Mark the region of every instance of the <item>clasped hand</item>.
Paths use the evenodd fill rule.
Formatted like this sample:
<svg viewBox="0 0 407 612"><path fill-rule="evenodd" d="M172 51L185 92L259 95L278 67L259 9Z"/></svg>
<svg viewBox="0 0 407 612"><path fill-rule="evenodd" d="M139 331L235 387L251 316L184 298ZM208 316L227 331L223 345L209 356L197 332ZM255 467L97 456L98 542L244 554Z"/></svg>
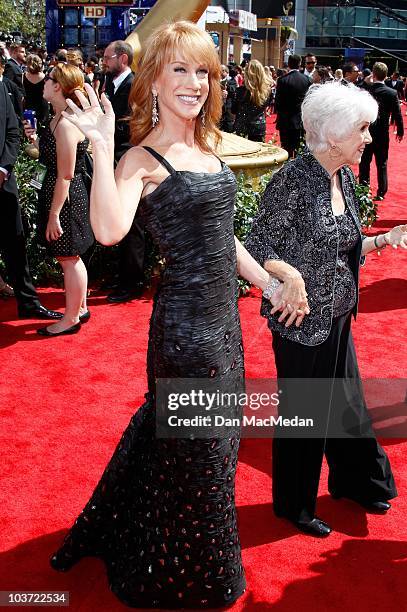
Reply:
<svg viewBox="0 0 407 612"><path fill-rule="evenodd" d="M394 227L389 231L388 236L389 237L388 242L395 250L399 246L404 249L407 249L407 224L403 225L399 225Z"/></svg>
<svg viewBox="0 0 407 612"><path fill-rule="evenodd" d="M289 327L295 322L296 327L300 326L305 316L310 313L305 286L302 276L298 273L285 279L281 285L273 294L270 301L273 306L271 313L282 312L277 320L281 323L285 322L285 327Z"/></svg>

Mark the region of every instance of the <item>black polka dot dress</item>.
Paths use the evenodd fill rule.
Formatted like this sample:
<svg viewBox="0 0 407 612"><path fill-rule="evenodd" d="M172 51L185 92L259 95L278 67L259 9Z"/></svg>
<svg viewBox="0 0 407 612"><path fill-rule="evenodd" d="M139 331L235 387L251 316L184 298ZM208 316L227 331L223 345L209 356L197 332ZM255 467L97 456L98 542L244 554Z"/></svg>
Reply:
<svg viewBox="0 0 407 612"><path fill-rule="evenodd" d="M74 176L70 183L69 196L65 202L60 214L60 221L63 233L59 240L48 242L45 237L45 233L54 192L57 175L57 157L55 137L47 125L40 138L40 156L39 161L46 166L47 172L39 196L39 229L41 240L46 247L49 255L62 257L83 255L94 242L94 238L89 219L89 200L84 181L85 156L88 145L88 139L84 140L78 144L77 149Z"/></svg>

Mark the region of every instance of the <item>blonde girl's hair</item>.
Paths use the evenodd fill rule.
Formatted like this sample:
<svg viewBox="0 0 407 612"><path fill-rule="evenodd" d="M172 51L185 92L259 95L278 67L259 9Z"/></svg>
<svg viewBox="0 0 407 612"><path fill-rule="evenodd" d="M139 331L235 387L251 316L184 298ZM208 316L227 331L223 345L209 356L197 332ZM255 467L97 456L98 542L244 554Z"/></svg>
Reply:
<svg viewBox="0 0 407 612"><path fill-rule="evenodd" d="M30 73L34 74L38 74L42 71L43 65L43 63L41 59L38 55L34 54L29 54L27 57L26 62L27 68Z"/></svg>
<svg viewBox="0 0 407 612"><path fill-rule="evenodd" d="M209 90L208 96L203 106L205 113L205 127L198 116L195 126L195 140L202 151L212 151L208 140L216 146L222 137L217 126L222 114L222 100L220 83L221 73L221 65L213 41L209 35L192 22L184 21L178 21L162 25L154 31L146 43L145 49L141 57L129 97L129 103L131 110L130 124L131 140L132 144L137 145L152 131L152 107L153 101L152 92L153 84L162 72L166 64L174 60L177 52L187 61L200 62L208 70ZM158 111L160 102L158 97Z"/></svg>
<svg viewBox="0 0 407 612"><path fill-rule="evenodd" d="M84 77L82 71L77 67L73 65L60 62L52 68L52 77L58 82L61 87L63 95L66 99L70 99L77 105L82 106L76 94L79 90L87 99L88 97L87 93L84 87Z"/></svg>
<svg viewBox="0 0 407 612"><path fill-rule="evenodd" d="M246 89L250 92L251 100L256 106L261 107L266 101L270 94L271 83L265 72L262 64L257 60L251 60L245 69L244 77Z"/></svg>

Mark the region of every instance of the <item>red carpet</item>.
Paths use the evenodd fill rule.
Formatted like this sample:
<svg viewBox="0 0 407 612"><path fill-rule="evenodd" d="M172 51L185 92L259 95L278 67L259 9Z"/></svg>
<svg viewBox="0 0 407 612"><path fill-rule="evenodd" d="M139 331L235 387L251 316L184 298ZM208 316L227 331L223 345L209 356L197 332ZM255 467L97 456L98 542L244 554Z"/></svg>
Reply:
<svg viewBox="0 0 407 612"><path fill-rule="evenodd" d="M88 559L64 576L49 570L48 556L87 500L121 434L146 389L145 366L148 321L151 309L150 297L123 305L109 306L102 295L91 297L92 319L77 336L49 340L38 338L34 332L39 323L15 320L15 304L11 301L0 305L1 386L0 391L1 436L0 551L0 590L70 590L71 610L87 612L124 610L108 590L102 563ZM370 515L349 501L333 501L327 494L325 468L321 484L317 512L335 528L327 540L316 540L299 534L285 522L275 519L271 511L270 440L243 440L236 489L248 591L232 610L291 612L295 610L340 611L354 607L363 612L406 609L407 509L406 440L383 440L395 473L399 495L387 517ZM361 308L354 332L363 377L401 378L405 376L407 361L407 253L388 250L380 257L371 254L362 272ZM248 377L266 378L275 375L270 337L265 321L258 316L259 298L254 293L240 301ZM392 140L390 163L390 192L380 207L380 218L374 232L406 220L405 181L407 141L399 145ZM60 290L41 290L42 301L48 306L60 308L63 302Z"/></svg>

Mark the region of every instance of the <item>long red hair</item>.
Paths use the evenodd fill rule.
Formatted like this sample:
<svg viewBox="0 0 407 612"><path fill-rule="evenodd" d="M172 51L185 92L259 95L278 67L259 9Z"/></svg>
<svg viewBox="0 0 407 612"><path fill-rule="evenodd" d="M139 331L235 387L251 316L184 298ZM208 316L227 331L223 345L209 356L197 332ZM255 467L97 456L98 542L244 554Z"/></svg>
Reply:
<svg viewBox="0 0 407 612"><path fill-rule="evenodd" d="M166 64L174 60L177 51L187 60L199 61L208 69L209 93L204 105L205 113L205 128L200 120L195 121L195 139L199 147L205 151L211 151L211 147L208 141L216 146L221 138L218 126L222 113L222 100L220 84L221 66L214 44L210 36L195 24L187 21L178 21L169 24L165 24L156 29L148 39L145 50L140 59L137 72L132 87L129 98L129 104L132 112L130 119L131 142L135 145L139 144L152 130L152 86Z"/></svg>

